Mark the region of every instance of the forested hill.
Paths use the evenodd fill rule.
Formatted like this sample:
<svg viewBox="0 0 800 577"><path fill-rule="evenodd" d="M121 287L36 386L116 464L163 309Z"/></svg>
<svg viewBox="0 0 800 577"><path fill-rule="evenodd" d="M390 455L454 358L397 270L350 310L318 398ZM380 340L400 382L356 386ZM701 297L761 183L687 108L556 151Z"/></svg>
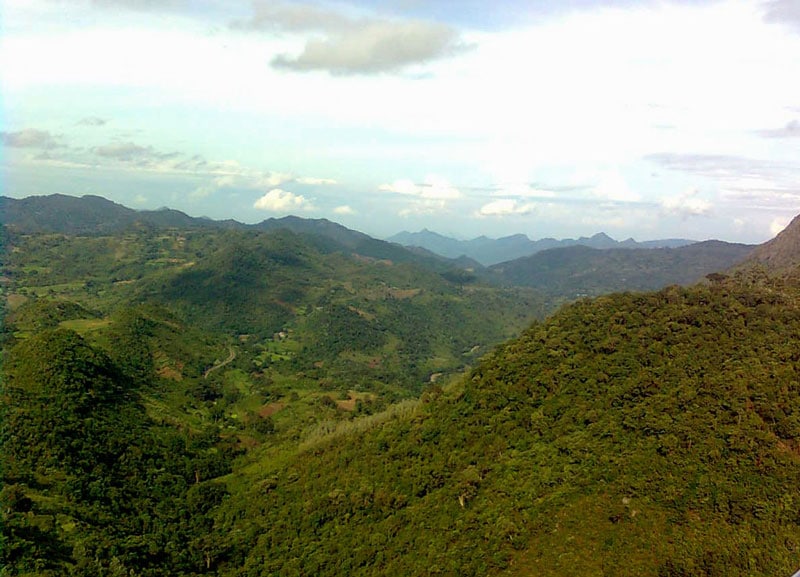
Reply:
<svg viewBox="0 0 800 577"><path fill-rule="evenodd" d="M743 274L692 288L671 287L656 293L612 295L571 304L487 356L467 378L429 387L419 400L406 400L381 412L343 410L345 400L317 392L324 381L261 372L291 351L256 342L220 340L149 304L100 319L79 305L50 308L40 299L17 308L4 363L0 449L4 455L0 560L8 575L287 575L473 575L788 576L800 566L800 499L797 493L800 464L800 288L790 282ZM356 408L370 399L357 390Z"/></svg>
<svg viewBox="0 0 800 577"><path fill-rule="evenodd" d="M54 233L75 236L111 236L125 234L137 229L148 229L153 231L178 230L235 230L252 232L286 230L305 235L316 248L324 253L341 252L397 262L415 263L441 271L457 268L465 268L462 264L426 251L408 250L396 244L379 240L326 219L307 219L294 216L267 219L259 223L250 225L231 220L218 221L207 218L191 217L180 211L164 208L157 210L134 210L98 196L86 195L80 198L61 194L33 196L22 199L0 197L0 222L11 234L41 234Z"/></svg>
<svg viewBox="0 0 800 577"><path fill-rule="evenodd" d="M742 261L753 251L754 246L716 241L707 241L676 248L630 249L610 249L602 250L579 246L552 249L540 252L532 256L502 263L489 268L489 278L506 285L528 286L552 295L562 295L570 297L593 296L624 290L654 290L673 284L688 285L702 280L705 275L725 270Z"/></svg>
<svg viewBox="0 0 800 577"><path fill-rule="evenodd" d="M467 274L436 259L429 260L387 243L388 254L399 259L377 258L351 252L328 238L280 231L197 229L162 231L139 227L113 236L8 235L3 267L13 303L27 302L25 308L46 300L79 304L96 317L108 317L115 309L155 303L179 318L220 337L242 336L260 354L283 361L269 363L282 372L298 372L403 395L419 390L432 374L452 371L471 363L491 346L513 336L534 318L543 316L550 306L530 289L499 289L476 282ZM272 342L276 333L285 333L280 342Z"/></svg>
<svg viewBox="0 0 800 577"><path fill-rule="evenodd" d="M318 441L285 466L260 465L246 483L252 489L227 502L221 524L220 574L227 575L507 575L554 576L600 574L620 576L787 576L800 567L800 385L800 310L797 306L798 288L772 283L756 286L741 278L688 289L674 287L650 294L619 294L571 304L486 358L470 377L452 388L429 392L418 405Z"/></svg>
<svg viewBox="0 0 800 577"><path fill-rule="evenodd" d="M701 285L579 299L544 319L552 303L564 297L522 288L500 288L426 254L427 262L401 247L361 238L333 225L288 219L288 226L328 228L325 234L232 227L163 227L137 222L120 232L73 235L3 228L0 429L0 576L120 576L481 575L560 576L596 574L639 577L787 576L800 567L800 284L796 267L774 276L763 266L712 275ZM637 275L655 275L661 268L647 260ZM798 254L783 244L788 263Z"/></svg>
<svg viewBox="0 0 800 577"><path fill-rule="evenodd" d="M104 234L113 234L121 232L138 222L160 227L199 227L213 224L210 220L193 218L179 211L165 209L154 211L137 211L118 204L99 196L87 195L80 198L61 194L55 194L44 196L34 196L18 199L0 196L0 224L22 233Z"/></svg>
<svg viewBox="0 0 800 577"><path fill-rule="evenodd" d="M368 415L377 419L392 402L414 403L424 389L456 377L499 342L512 337L544 312L545 303L529 289L507 290L481 284L447 267L442 272L414 263L372 258L345 250L333 250L322 238L280 230L158 229L138 225L115 235L22 234L5 229L2 257L2 371L0 399L0 575L57 576L136 575L153 576L220 574L225 534L214 527L224 501L242 499L244 472L258 455L270 454L267 467L293 459L302 443Z"/></svg>

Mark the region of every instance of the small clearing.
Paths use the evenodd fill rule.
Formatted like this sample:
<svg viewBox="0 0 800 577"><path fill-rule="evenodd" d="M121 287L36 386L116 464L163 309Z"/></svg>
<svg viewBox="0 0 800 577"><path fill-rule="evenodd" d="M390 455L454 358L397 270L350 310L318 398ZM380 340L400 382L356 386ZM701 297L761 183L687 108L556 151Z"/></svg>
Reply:
<svg viewBox="0 0 800 577"><path fill-rule="evenodd" d="M285 403L281 402L274 402L263 406L258 413L260 417L264 418L269 417L281 410L285 407Z"/></svg>

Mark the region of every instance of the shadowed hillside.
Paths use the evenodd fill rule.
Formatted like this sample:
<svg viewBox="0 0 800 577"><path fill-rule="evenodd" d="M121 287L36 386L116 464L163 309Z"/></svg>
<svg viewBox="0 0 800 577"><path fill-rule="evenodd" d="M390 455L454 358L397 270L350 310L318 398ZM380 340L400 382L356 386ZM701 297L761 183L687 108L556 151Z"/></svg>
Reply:
<svg viewBox="0 0 800 577"><path fill-rule="evenodd" d="M532 287L552 295L561 295L569 297L594 296L616 291L631 290L654 290L673 284L688 285L702 280L705 275L727 269L743 259L753 250L753 246L715 241L707 241L676 248L632 249L613 249L601 250L580 246L546 250L529 257L502 263L489 268L490 278L503 284Z"/></svg>

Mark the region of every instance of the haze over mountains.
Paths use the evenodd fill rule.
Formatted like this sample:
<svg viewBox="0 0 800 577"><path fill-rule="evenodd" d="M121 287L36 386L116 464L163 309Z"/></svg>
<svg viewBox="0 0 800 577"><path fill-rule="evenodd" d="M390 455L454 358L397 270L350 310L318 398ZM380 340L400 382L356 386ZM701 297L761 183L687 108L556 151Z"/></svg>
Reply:
<svg viewBox="0 0 800 577"><path fill-rule="evenodd" d="M544 250L578 245L599 249L624 248L673 248L687 245L697 241L683 239L668 239L639 242L632 239L617 241L601 232L589 237L557 240L553 238L532 240L522 233L496 239L481 236L470 240L457 240L425 229L417 233L403 232L390 236L387 240L406 246L423 248L450 258L468 257L486 266L531 255Z"/></svg>
<svg viewBox="0 0 800 577"><path fill-rule="evenodd" d="M630 290L639 291L654 290L671 285L690 285L703 279L706 275L729 268L743 261L754 249L750 245L726 243L719 241L706 241L674 248L632 249L597 249L579 245L542 251L533 255L494 265L488 268L489 277L505 285L528 286L552 295L560 294L572 297L597 296L611 292Z"/></svg>
<svg viewBox="0 0 800 577"><path fill-rule="evenodd" d="M602 233L578 239L532 241L522 234L495 240L481 237L468 241L458 241L430 232L396 235L393 241L382 241L325 219L306 219L293 216L269 219L250 225L231 220L221 221L192 217L176 210L137 211L97 196L74 197L62 195L17 199L0 197L0 221L12 230L28 233L46 232L95 235L120 233L133 227L151 227L155 230L174 229L261 231L287 230L306 235L318 250L324 252L337 251L396 262L420 264L464 281L477 278L496 285L532 287L551 298L564 299L596 295L621 290L654 290L672 284L686 285L703 279L705 275L727 269L744 260L753 246L717 241L694 242L682 239L657 240L638 243L631 239L619 242ZM498 261L486 269L480 261L487 262ZM396 240L413 244L403 248Z"/></svg>

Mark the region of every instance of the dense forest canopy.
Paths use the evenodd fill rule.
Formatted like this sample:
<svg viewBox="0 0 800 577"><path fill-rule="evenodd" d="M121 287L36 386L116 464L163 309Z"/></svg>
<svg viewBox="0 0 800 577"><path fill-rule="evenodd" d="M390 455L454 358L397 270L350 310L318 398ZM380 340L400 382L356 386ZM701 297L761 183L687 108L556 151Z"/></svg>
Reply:
<svg viewBox="0 0 800 577"><path fill-rule="evenodd" d="M457 266L331 229L339 238L281 229L171 228L135 224L121 232L86 235L5 230L3 255L2 512L0 575L528 575L788 575L800 566L800 285L795 269L748 266L734 273L710 275L702 284L584 298L552 311L573 296L553 288L548 294L518 287L500 288Z"/></svg>

